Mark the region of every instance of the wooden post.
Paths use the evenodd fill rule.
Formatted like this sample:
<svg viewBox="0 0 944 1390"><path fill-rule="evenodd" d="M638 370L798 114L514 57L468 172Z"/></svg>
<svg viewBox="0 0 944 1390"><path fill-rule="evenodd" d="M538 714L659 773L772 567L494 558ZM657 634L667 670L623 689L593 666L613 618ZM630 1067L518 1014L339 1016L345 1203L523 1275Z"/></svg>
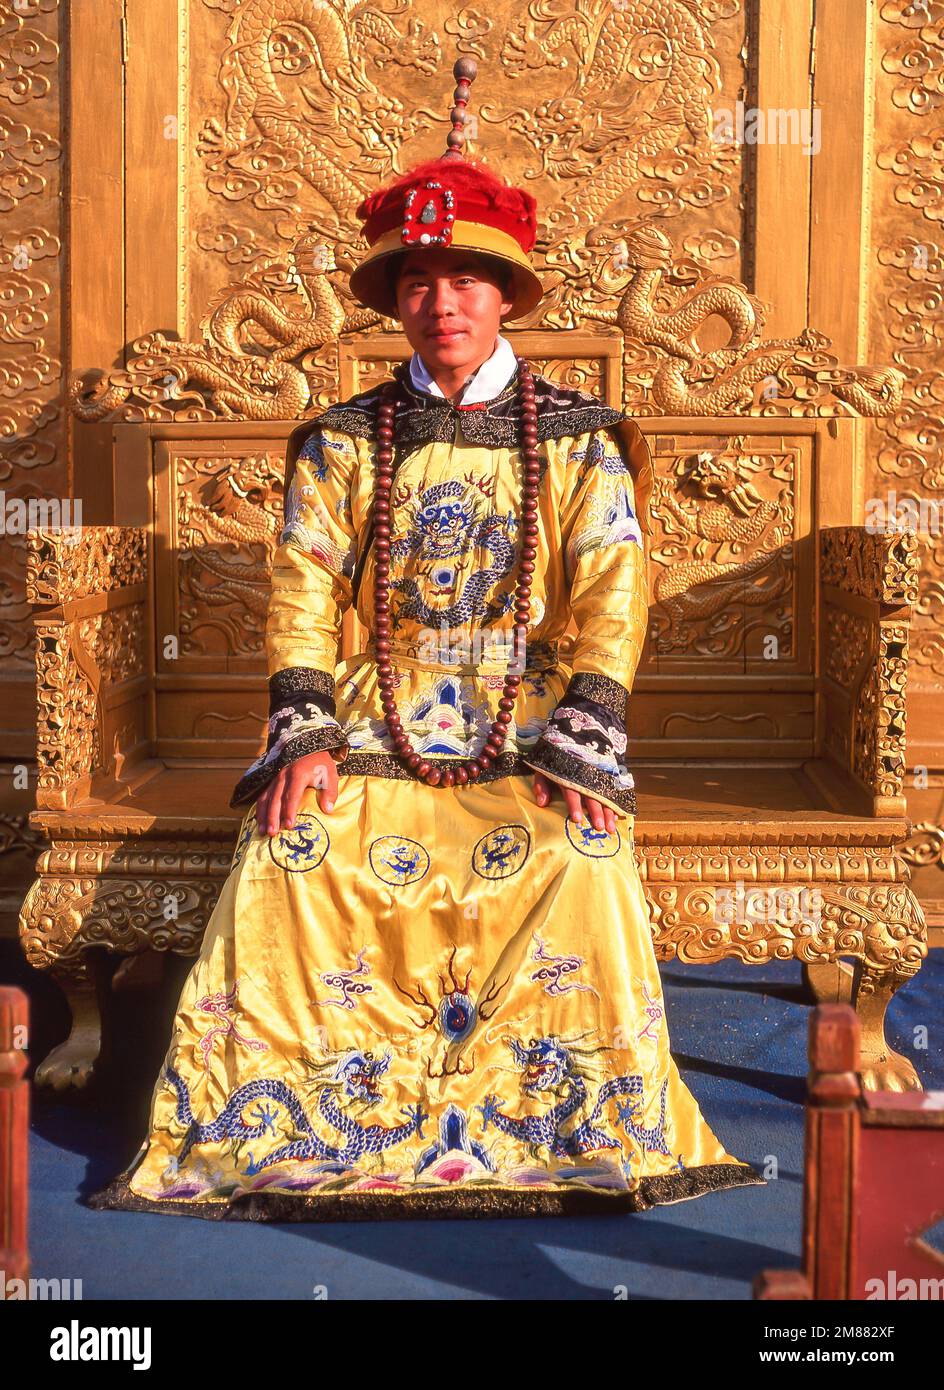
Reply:
<svg viewBox="0 0 944 1390"><path fill-rule="evenodd" d="M861 1095L857 1018L852 1007L846 1004L818 1005L810 1020L808 1102L806 1116L805 1171L803 1225L803 1269L811 1283L813 1299L848 1299L851 1273L855 1260L855 1212L857 1188L858 1112Z"/></svg>
<svg viewBox="0 0 944 1390"><path fill-rule="evenodd" d="M27 1067L28 999L20 989L0 986L0 1280L0 1301L4 1300L8 1281L15 1279L29 1280L29 1268L27 1224L28 1216L28 1166L29 1084L25 1077Z"/></svg>

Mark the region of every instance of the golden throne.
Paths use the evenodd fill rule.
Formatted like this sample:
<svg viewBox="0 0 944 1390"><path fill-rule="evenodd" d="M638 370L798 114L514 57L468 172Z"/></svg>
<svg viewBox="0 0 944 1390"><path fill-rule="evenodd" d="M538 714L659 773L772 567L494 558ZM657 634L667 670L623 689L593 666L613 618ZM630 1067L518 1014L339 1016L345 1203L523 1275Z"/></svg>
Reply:
<svg viewBox="0 0 944 1390"><path fill-rule="evenodd" d="M913 1065L886 1046L882 1022L891 995L920 968L928 933L899 848L909 832L903 789L908 620L918 587L914 534L852 525L863 503L855 466L850 414L891 410L901 383L895 371L840 368L817 333L773 342L761 338L762 306L741 286L711 275L681 276L666 232L644 225L621 246L627 284L598 329L509 332L517 348L541 370L619 400L621 365L638 361L639 420L653 452L650 633L631 699L630 752L639 794L635 838L659 958L689 961L800 959L816 1000L853 1000L862 1025L863 1074L868 1087L920 1087ZM265 375L256 358L242 376L227 367L227 399L244 419L145 419L115 425L116 466L123 480L118 525L69 534L31 532L29 586L37 630L39 789L33 823L49 840L20 920L27 959L60 979L73 1007L74 1034L37 1069L38 1081L82 1084L97 1056L101 1032L91 951L194 953L229 864L239 816L226 805L238 772L258 753L265 716L263 646L267 560L278 537L283 444L295 420L258 418L278 370ZM88 416L111 412L167 373L198 383L218 405L223 350L209 338L203 345L147 342L125 378L75 403ZM338 345L341 397L372 382L409 349L397 332L368 337L358 327ZM697 331L712 314L729 323L729 343L711 352L698 348ZM349 613L341 656L358 640Z"/></svg>

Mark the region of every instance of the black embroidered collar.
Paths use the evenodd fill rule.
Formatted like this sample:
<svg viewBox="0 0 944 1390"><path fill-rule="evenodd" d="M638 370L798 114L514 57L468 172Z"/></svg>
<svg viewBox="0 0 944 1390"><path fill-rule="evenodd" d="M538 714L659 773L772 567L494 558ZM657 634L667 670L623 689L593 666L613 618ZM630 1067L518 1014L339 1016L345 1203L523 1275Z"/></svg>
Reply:
<svg viewBox="0 0 944 1390"><path fill-rule="evenodd" d="M407 451L429 442L453 442L457 423L466 442L489 447L516 448L520 434L520 415L518 399L518 369L500 394L476 408L461 409L444 398L416 388L412 382L408 362L400 362L394 370L404 404L398 414L396 428L397 444ZM535 372L534 377L539 441L573 436L610 425L626 417L625 412L603 404L592 395L561 386ZM307 426L330 428L357 438L373 440L381 385L334 406L305 422Z"/></svg>

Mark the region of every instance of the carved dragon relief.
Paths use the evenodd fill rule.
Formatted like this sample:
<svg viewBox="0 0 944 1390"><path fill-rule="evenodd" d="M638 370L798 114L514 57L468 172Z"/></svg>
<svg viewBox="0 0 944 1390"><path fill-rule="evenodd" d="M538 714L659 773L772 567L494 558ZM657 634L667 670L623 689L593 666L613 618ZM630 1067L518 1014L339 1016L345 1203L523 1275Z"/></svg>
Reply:
<svg viewBox="0 0 944 1390"><path fill-rule="evenodd" d="M77 376L70 380L70 406L79 418L87 422L109 416L132 421L166 418L189 420L296 418L312 401L322 398L331 374L317 354L328 343L334 344L340 335L380 323L378 314L352 305L336 261L323 236L311 230L300 237L286 259L277 256L241 282L222 291L211 302L201 321L202 342L180 343L156 332L135 340L127 370L112 373L89 392Z"/></svg>
<svg viewBox="0 0 944 1390"><path fill-rule="evenodd" d="M180 596L180 632L184 654L206 650L197 632L202 628L215 627L225 632L229 653L257 657L262 651L271 561L281 528L282 459L264 454L221 458L176 458L175 479L177 494L177 543L175 559Z"/></svg>
<svg viewBox="0 0 944 1390"><path fill-rule="evenodd" d="M650 558L657 567L652 597L663 612L656 612L655 646L662 653L688 649L728 657L743 644L745 632L743 608L765 608L792 589L793 460L747 451L742 437L733 439L721 453L705 450L676 462L674 479L664 476L657 478L650 510L655 522L661 525L664 537L653 542ZM764 631L779 632L783 654L787 654L791 632L782 615L764 613ZM777 489L775 497L764 497L753 480L754 476ZM695 505L687 505L685 493L694 491Z"/></svg>
<svg viewBox="0 0 944 1390"><path fill-rule="evenodd" d="M623 332L627 353L636 348L640 358L654 363L639 379L650 399L641 405L641 413L693 416L845 413L871 416L890 415L900 403L904 374L891 367L844 368L826 352L830 339L808 327L793 338L763 341L761 334L767 314L763 303L741 285L718 275L705 275L695 262L675 264L672 241L661 227L649 223L627 237L609 264L624 267L629 279L614 310L585 304L582 318L615 325ZM727 345L709 352L698 345L698 331L714 316L724 321L730 333ZM601 266L600 288L616 288L609 268Z"/></svg>
<svg viewBox="0 0 944 1390"><path fill-rule="evenodd" d="M891 415L900 403L904 375L892 367L844 368L826 350L830 340L810 328L789 339L762 341L763 305L744 287L696 266L688 274L674 267L672 241L661 228L640 228L619 250L602 256L594 279L596 286L612 281L613 262L624 256L630 268L629 282L618 294L616 308L601 307L585 294L575 327L595 321L617 326L624 338L624 361L637 364L624 374L624 401L640 415L714 416L724 414L805 416L819 414ZM287 310L259 275L223 292L203 319L204 343L180 344L156 333L136 340L127 372L115 372L89 392L77 376L70 383L70 406L82 420L175 418L192 420L220 418L281 419L301 416L326 380L319 350L340 336L385 322L374 311L342 307L343 290L326 277L327 250L312 232L299 241L291 256L305 307L301 313ZM731 333L727 346L707 352L698 345L697 332L713 317L724 319ZM695 288L665 301L672 282L695 277ZM189 384L192 404L181 393ZM204 387L208 401L192 390Z"/></svg>
<svg viewBox="0 0 944 1390"><path fill-rule="evenodd" d="M574 231L599 223L617 199L657 167L667 153L686 164L690 176L711 157L709 98L722 85L706 5L668 4L665 0L637 0L618 7L611 4L578 5L574 14L554 18L548 6L529 5L529 15L506 38L500 58L508 71L531 74L545 67L574 70L574 78L566 92L540 104L532 113L516 109L505 117L528 141L542 159L542 172L566 186L550 209L549 220L560 230L570 220ZM577 201L565 181L579 179ZM725 7L729 18L738 8L732 4Z"/></svg>

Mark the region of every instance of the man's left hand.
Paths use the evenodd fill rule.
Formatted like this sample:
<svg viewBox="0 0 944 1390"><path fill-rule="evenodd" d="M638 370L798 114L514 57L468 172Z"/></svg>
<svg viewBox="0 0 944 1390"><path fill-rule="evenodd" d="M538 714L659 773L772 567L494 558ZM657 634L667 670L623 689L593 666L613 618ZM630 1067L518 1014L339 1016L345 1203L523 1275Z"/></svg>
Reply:
<svg viewBox="0 0 944 1390"><path fill-rule="evenodd" d="M563 794L569 817L580 824L585 816L589 819L594 828L612 833L616 828L617 816L613 809L588 796L583 795L571 788L560 785L541 773L535 773L534 780L535 798L540 806L547 806L557 791Z"/></svg>

